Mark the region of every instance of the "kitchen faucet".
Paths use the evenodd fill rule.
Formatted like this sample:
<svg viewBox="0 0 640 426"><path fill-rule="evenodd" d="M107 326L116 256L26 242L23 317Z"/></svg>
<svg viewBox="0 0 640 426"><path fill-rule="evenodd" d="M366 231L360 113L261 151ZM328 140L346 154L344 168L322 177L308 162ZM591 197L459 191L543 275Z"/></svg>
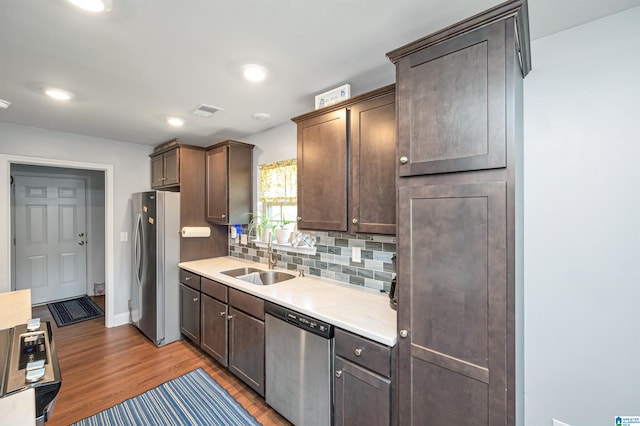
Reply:
<svg viewBox="0 0 640 426"><path fill-rule="evenodd" d="M270 230L268 233L267 260L268 260L268 269L273 269L277 264L277 256L274 252L273 254L272 245L272 234Z"/></svg>

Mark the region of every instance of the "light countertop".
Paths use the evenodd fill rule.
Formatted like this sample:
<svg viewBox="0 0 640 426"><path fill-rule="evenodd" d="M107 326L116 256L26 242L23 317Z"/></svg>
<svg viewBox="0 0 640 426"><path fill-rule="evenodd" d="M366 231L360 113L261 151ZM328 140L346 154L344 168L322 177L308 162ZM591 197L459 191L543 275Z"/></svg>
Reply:
<svg viewBox="0 0 640 426"><path fill-rule="evenodd" d="M178 267L282 306L289 308L340 328L389 346L394 346L397 341L396 320L396 311L390 308L388 295L371 289L361 288L314 276L298 277L275 284L263 286L253 284L222 274L221 271L247 266L267 270L267 265L231 257L220 257L179 263ZM296 272L275 268L293 274Z"/></svg>

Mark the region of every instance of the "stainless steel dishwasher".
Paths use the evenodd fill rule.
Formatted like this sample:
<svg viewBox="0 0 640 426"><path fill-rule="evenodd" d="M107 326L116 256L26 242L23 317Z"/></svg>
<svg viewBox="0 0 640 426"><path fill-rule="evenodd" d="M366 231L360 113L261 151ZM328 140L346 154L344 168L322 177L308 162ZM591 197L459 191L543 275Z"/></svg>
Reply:
<svg viewBox="0 0 640 426"><path fill-rule="evenodd" d="M299 426L332 425L333 380L333 342L334 330L332 325L314 319L310 317L266 301L265 305L266 319L265 358L265 400L269 405L294 424Z"/></svg>

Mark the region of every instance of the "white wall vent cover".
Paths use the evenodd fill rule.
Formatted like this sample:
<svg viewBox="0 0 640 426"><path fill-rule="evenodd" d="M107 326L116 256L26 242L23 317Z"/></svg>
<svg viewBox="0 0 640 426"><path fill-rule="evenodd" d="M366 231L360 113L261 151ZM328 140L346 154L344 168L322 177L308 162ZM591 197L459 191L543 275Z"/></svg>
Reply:
<svg viewBox="0 0 640 426"><path fill-rule="evenodd" d="M200 104L192 113L196 115L204 117L209 117L216 112L221 110L223 109L215 106L213 106L204 104Z"/></svg>

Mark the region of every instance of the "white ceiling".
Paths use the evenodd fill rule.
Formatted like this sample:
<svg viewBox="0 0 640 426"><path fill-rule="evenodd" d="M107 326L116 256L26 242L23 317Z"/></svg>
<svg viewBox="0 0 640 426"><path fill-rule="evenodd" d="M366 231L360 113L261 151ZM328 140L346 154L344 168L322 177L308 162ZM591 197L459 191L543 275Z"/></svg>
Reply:
<svg viewBox="0 0 640 426"><path fill-rule="evenodd" d="M113 0L113 11L97 16L80 11L65 0L3 0L0 15L0 97L13 103L8 110L0 109L0 121L122 141L153 145L178 137L185 143L207 146L224 139L235 139L282 123L314 108L314 95L341 84L351 83L352 96L394 82L394 67L385 56L387 52L498 4L499 0L163 0ZM581 0L529 0L531 36L536 39L640 4L640 0L585 1ZM257 63L269 68L269 77L259 84L244 81L239 69L245 63ZM40 90L45 86L56 86L73 92L77 97L63 105L45 97ZM206 119L190 114L201 102L220 107L224 110ZM177 130L165 124L167 115L185 118L185 126ZM267 121L252 120L251 113L266 112L272 117Z"/></svg>

